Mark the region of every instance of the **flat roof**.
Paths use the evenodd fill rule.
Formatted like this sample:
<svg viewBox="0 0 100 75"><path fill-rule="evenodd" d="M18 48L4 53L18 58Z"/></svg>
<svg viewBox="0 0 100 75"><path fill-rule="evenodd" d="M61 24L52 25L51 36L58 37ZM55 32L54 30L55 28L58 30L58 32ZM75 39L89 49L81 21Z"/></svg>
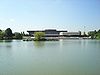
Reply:
<svg viewBox="0 0 100 75"><path fill-rule="evenodd" d="M43 30L29 30L26 32L40 32L51 31L63 32L67 32L67 30L62 30L50 29L47 29Z"/></svg>

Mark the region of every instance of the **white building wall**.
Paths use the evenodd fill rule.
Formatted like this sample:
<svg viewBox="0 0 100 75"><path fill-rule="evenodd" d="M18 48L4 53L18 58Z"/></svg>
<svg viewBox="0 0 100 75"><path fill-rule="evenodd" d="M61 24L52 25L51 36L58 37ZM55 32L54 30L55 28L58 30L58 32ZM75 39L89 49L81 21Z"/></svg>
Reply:
<svg viewBox="0 0 100 75"><path fill-rule="evenodd" d="M60 32L59 36L60 35L80 35L80 33L78 32Z"/></svg>

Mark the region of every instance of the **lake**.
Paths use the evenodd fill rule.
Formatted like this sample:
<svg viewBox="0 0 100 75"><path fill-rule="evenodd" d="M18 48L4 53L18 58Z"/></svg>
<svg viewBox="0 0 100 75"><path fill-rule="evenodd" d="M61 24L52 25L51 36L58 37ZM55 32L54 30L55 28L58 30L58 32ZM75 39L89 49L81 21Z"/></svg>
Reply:
<svg viewBox="0 0 100 75"><path fill-rule="evenodd" d="M51 41L40 42L28 41L29 42L18 40L14 40L12 41L0 41L0 75L100 75L100 40L69 40Z"/></svg>

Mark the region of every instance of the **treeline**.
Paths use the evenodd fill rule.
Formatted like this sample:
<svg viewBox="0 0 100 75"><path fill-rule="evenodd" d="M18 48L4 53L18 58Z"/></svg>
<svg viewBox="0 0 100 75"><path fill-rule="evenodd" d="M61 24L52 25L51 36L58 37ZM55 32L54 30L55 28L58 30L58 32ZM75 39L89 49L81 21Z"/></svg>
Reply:
<svg viewBox="0 0 100 75"><path fill-rule="evenodd" d="M100 28L97 32L96 30L88 32L88 36L90 36L92 40L93 39L100 39Z"/></svg>
<svg viewBox="0 0 100 75"><path fill-rule="evenodd" d="M18 39L23 39L23 36L29 36L29 35L24 33L24 32L19 33L19 32L12 33L12 30L9 28L5 29L7 30L1 30L0 28L0 40L5 40ZM91 37L91 39L100 39L100 29L98 30L96 30L88 32L88 35L86 35L85 33L83 34L87 36L87 37ZM35 40L41 40L45 38L40 38L46 34L40 32L38 33L39 32L35 33Z"/></svg>
<svg viewBox="0 0 100 75"><path fill-rule="evenodd" d="M0 40L5 40L18 39L22 39L24 34L24 32L22 33L17 32L13 33L12 34L12 30L9 28L5 29L7 30L1 30L0 28Z"/></svg>

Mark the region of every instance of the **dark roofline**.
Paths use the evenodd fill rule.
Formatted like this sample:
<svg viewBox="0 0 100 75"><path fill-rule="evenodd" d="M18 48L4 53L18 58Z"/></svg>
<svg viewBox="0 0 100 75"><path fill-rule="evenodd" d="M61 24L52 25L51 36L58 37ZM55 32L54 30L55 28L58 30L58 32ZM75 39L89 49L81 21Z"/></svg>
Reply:
<svg viewBox="0 0 100 75"><path fill-rule="evenodd" d="M27 32L40 32L51 31L63 32L67 32L67 30L62 30L50 29L47 29L43 30L29 30L31 31L28 30Z"/></svg>
<svg viewBox="0 0 100 75"><path fill-rule="evenodd" d="M45 31L47 30L51 30L58 31L55 29L45 29Z"/></svg>
<svg viewBox="0 0 100 75"><path fill-rule="evenodd" d="M26 31L29 32L45 32L42 30L32 30L30 31Z"/></svg>
<svg viewBox="0 0 100 75"><path fill-rule="evenodd" d="M67 32L67 30L59 30L56 32Z"/></svg>

